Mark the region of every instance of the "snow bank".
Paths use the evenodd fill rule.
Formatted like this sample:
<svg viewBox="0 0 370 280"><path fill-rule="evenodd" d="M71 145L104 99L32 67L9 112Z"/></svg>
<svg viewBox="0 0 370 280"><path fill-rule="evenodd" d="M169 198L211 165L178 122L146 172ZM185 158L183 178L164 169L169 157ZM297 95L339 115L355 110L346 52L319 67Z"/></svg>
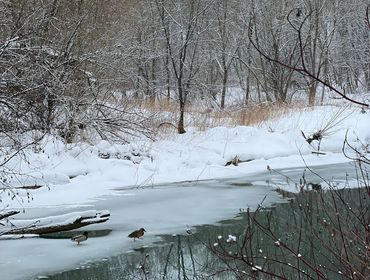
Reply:
<svg viewBox="0 0 370 280"><path fill-rule="evenodd" d="M6 179L7 185L17 187L38 185L45 186L35 190L19 191L19 196L26 196L31 193L33 200L22 207L47 207L81 204L87 205L102 195L112 193L113 189L125 187L130 188L170 182L188 181L247 175L266 170L267 164L276 169L281 168L305 166L302 155L308 164L317 165L346 161L341 152L344 138L348 129L348 140L359 149L365 149L370 142L370 112L362 113L360 108L341 108L333 106L322 106L294 112L280 119L267 122L259 127L244 127L240 126L232 128L218 127L199 132L194 128L188 128L186 134L172 136L167 139L153 142L145 141L125 145L111 144L105 141L92 145L83 143L66 145L59 139L47 137L36 147L30 147L26 152L26 161L18 155L6 164L10 170L14 170L17 174L10 174ZM307 136L327 126L334 123L325 133L320 147L327 155L311 155L317 147L315 140L310 146L302 136L302 130ZM1 194L2 204L16 208L20 206L18 201L11 200L11 196ZM224 165L236 156L242 161L238 167Z"/></svg>
<svg viewBox="0 0 370 280"><path fill-rule="evenodd" d="M231 128L219 127L201 131L189 127L185 135L174 135L164 140L138 142L126 145L111 144L105 141L92 145L84 143L66 145L59 139L49 137L9 161L5 167L16 172L5 174L3 186L21 187L39 185L37 189L14 189L14 193L8 196L6 189L0 192L0 208L29 208L19 216L36 219L45 224L64 224L77 213L66 214L72 208L85 216L93 215L89 209L108 209L112 216L107 225L113 232L106 237L93 238L77 248L70 240L56 239L51 241L43 238L29 238L21 240L1 241L0 270L6 279L21 279L38 273L58 270L94 259L109 256L114 252L122 252L157 240L155 235L174 232L196 224L212 223L231 216L244 207L254 207L266 197L273 202L279 199L273 188L282 187L290 191L297 191L296 184L286 184L284 177L276 173L267 171L267 165L276 171L284 169L284 175L299 178L306 163L320 174L327 164L348 162L341 151L345 134L348 129L348 140L357 148L365 151L370 143L370 112L362 114L360 109L345 109L339 115L341 121L327 131L321 143L321 149L326 155L311 154L317 147L317 143L308 144L302 136L302 130L307 136L321 129L338 114L339 107L327 106L294 112L280 119L268 122L258 127L237 127ZM142 242L128 242L127 233L143 225L148 232ZM198 184L177 184L157 186L142 191L141 187L172 182L198 181ZM238 166L224 165L236 156L242 161ZM214 180L202 183L203 179L227 178L221 182ZM30 224L27 220L16 222L19 226ZM340 170L334 166L336 174L345 174L345 170ZM18 198L30 199L30 203L22 203ZM242 184L252 182L252 187ZM230 241L234 241L234 236L229 236ZM0 156L1 163L6 156ZM225 187L227 181L232 184ZM13 194L18 194L12 201Z"/></svg>

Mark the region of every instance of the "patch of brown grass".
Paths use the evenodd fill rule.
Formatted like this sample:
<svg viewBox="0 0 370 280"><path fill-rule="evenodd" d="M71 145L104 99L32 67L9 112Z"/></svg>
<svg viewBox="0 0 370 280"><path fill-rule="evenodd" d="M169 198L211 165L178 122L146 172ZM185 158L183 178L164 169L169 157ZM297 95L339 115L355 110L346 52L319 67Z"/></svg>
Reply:
<svg viewBox="0 0 370 280"><path fill-rule="evenodd" d="M283 104L277 104L267 103L255 104L247 106L232 107L228 107L224 109L216 108L210 108L200 102L186 105L185 122L185 127L195 127L202 131L212 127L225 126L225 127L259 125L267 121L286 116L292 113L292 111L301 109L306 106L299 103ZM154 114L152 121L153 128L160 134L171 134L176 133L177 124L179 113L178 103L174 100L169 99L157 100L144 99L131 104Z"/></svg>
<svg viewBox="0 0 370 280"><path fill-rule="evenodd" d="M249 106L241 109L240 111L235 114L234 118L233 118L238 125L258 125L268 121L280 118L289 115L293 111L298 108L299 104L269 104L264 103L260 104L257 104L253 106Z"/></svg>
<svg viewBox="0 0 370 280"><path fill-rule="evenodd" d="M175 101L177 100L169 99L156 99L154 100L150 98L144 98L146 99L142 99L134 101L130 101L138 107L152 112L159 112L163 111L168 112L177 112L179 107L177 102Z"/></svg>
<svg viewBox="0 0 370 280"><path fill-rule="evenodd" d="M226 127L235 126L257 126L265 122L276 119L286 116L290 115L294 111L305 107L298 103L296 104L273 104L263 103L261 104L257 104L235 108L226 108L223 110L210 110L209 112L201 114L203 116L203 120L196 125L194 125L198 127L202 130L210 127L223 126L228 126Z"/></svg>

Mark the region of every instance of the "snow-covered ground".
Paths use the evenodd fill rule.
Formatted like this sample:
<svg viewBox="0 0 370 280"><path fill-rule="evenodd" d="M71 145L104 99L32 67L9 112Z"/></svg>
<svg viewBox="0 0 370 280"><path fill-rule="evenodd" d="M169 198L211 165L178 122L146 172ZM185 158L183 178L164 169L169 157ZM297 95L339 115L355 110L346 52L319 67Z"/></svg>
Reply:
<svg viewBox="0 0 370 280"><path fill-rule="evenodd" d="M21 175L8 175L7 182L12 185L19 186L41 185L46 187L31 191L33 200L28 203L19 204L18 200L10 200L11 196L2 195L2 205L9 205L8 208L31 207L86 204L100 196L111 193L115 187L141 187L171 182L194 181L207 179L242 176L266 170L267 165L275 169L304 166L303 156L308 165L319 165L347 161L341 152L345 135L348 128L348 141L359 149L366 149L370 142L370 112L361 113L361 108L342 108L328 106L294 112L290 115L277 120L272 120L257 127L236 127L232 128L218 127L204 131L188 128L185 135L173 135L166 139L153 142L148 140L127 145L111 144L104 140L94 146L82 143L67 146L59 139L45 137L39 146L26 149L28 163L15 156L7 165ZM310 146L302 136L302 130L307 137L326 127L328 122L335 124L325 132L320 148L326 155L315 155L311 153L318 146L315 140ZM224 166L236 156L242 161L252 160L238 165ZM18 190L19 196L27 200L26 191ZM101 158L108 155L108 159Z"/></svg>
<svg viewBox="0 0 370 280"><path fill-rule="evenodd" d="M131 203L133 209L143 209L137 212L126 206L116 213L126 220L127 228L116 227L120 232L114 231L110 237L117 241L136 225L140 228L146 212L158 211L157 218L150 223L151 235L177 229L179 224L190 224L215 222L221 216L216 210L219 204L231 205L239 199L245 199L236 192L228 198L226 194L229 190L208 187L197 193L195 188L185 190L168 187L163 189L155 187L152 192L145 188L172 182L201 181L208 179L248 177L252 178L256 174L267 171L267 166L273 169L292 168L340 163L350 161L342 155L342 148L345 135L348 129L348 141L355 147L361 150L369 150L370 138L370 111L363 112L359 107L345 109L334 106L324 106L294 112L280 119L272 120L257 127L218 127L200 131L194 128L187 128L187 134L169 136L164 140L152 141L146 140L125 145L111 144L105 141L92 145L81 143L66 146L60 139L45 137L40 145L29 147L25 152L27 162L21 159L21 155L15 157L7 163L8 169L16 170L19 175L10 175L6 178L8 184L15 186L41 185L41 188L29 191L17 189L18 194L16 199L1 192L0 209L26 209L25 217L37 217L72 212L76 209L82 210L95 209L107 197L117 197L116 204L112 203L112 209L121 203ZM56 254L55 263L63 263L63 267L81 262L84 253L92 258L115 248L114 242L96 247L82 246L77 256L72 244L66 245L66 240L57 240L31 239L33 240L0 241L0 270L2 275L5 270L10 279L23 278L27 273L27 268L33 273L42 267L32 268L32 262L28 259L38 256L41 263L47 256L47 247ZM325 155L311 154L318 147L315 140L310 146L302 136L302 130L307 137L320 130L326 128L320 149ZM205 209L200 216L196 212L189 215L194 222L178 219L189 214L185 209L194 209L195 205L203 204L205 197L215 194L210 208L204 205ZM171 216L171 209L161 209L161 202L165 200L173 200L172 207L177 210ZM236 156L242 161L237 165L224 166ZM263 196L257 188L253 188L256 194L255 203ZM67 246L65 257L57 255L63 246ZM288 190L295 191L295 186L287 186ZM22 250L34 253L26 253L22 258ZM28 202L27 191L32 199ZM14 273L20 267L22 272ZM136 199L125 201L132 196ZM171 222L175 218L179 223ZM178 225L171 229L172 224Z"/></svg>

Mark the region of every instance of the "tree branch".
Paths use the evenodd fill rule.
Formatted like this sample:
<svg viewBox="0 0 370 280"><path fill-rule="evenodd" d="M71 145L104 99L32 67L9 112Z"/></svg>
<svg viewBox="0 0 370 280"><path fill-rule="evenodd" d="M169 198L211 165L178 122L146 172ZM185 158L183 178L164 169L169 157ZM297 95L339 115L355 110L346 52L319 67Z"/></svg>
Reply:
<svg viewBox="0 0 370 280"><path fill-rule="evenodd" d="M273 57L266 53L253 38L253 26L252 22L253 18L251 18L249 25L248 36L250 41L252 45L257 51L261 55L267 60L277 64L293 71L297 72L318 82L333 91L344 99L348 101L362 106L369 107L369 104L358 101L348 97L342 92L337 89L325 81L320 78L319 75L315 75L310 71L307 68L305 63L303 54L304 54L305 45L302 39L302 29L307 19L311 16L312 12L307 15L303 20L301 24L297 27L293 25L289 18L293 10L289 14L287 19L292 28L297 32L301 63L301 67L285 63L280 60ZM369 10L369 6L367 9L367 15ZM258 38L256 34L255 37Z"/></svg>
<svg viewBox="0 0 370 280"><path fill-rule="evenodd" d="M2 220L9 217L20 213L20 211L10 210L9 211L1 212L0 215L0 220Z"/></svg>

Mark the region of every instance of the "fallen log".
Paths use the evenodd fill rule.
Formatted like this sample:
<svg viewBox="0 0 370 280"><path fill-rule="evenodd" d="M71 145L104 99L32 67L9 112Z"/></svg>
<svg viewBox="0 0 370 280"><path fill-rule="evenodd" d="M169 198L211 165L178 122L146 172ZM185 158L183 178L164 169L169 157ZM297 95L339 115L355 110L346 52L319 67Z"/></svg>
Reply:
<svg viewBox="0 0 370 280"><path fill-rule="evenodd" d="M109 211L105 210L100 211L94 210L90 210L88 211L71 213L57 216L52 216L38 219L26 220L7 220L6 224L2 228L0 225L0 236L4 235L13 234L44 234L63 231L67 231L83 227L92 224L103 223L109 220L110 216Z"/></svg>
<svg viewBox="0 0 370 280"><path fill-rule="evenodd" d="M16 210L8 210L10 211L6 211L0 212L0 220L4 219L9 217L20 213L20 211Z"/></svg>
<svg viewBox="0 0 370 280"><path fill-rule="evenodd" d="M324 152L316 151L312 151L312 154L322 155L326 155L326 153Z"/></svg>

